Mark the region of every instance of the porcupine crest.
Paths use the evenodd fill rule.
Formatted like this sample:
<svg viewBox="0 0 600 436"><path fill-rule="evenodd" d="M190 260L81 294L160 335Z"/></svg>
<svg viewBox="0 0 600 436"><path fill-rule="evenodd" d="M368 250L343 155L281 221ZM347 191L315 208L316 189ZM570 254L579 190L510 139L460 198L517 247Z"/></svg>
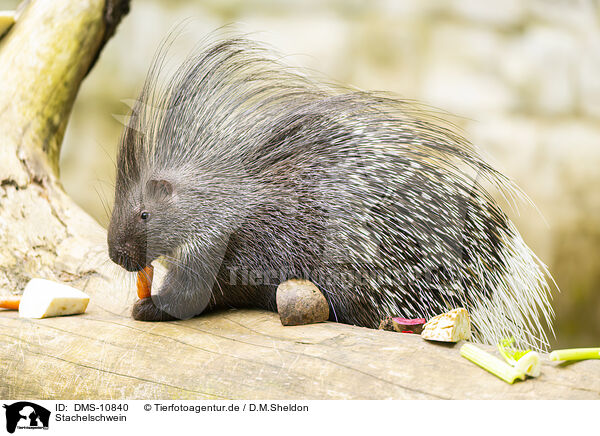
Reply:
<svg viewBox="0 0 600 436"><path fill-rule="evenodd" d="M182 260L204 251L206 245L219 241L223 247L215 262L220 263L213 277L200 277L213 283L211 300L216 304L251 305L275 310L274 293L279 280L297 276L310 278L322 289L331 307L331 320L375 328L384 316L429 317L462 305L471 313L475 339L487 343L512 334L520 344L543 350L548 345L540 320L550 323L552 312L545 269L483 186L488 184L511 193L514 186L485 162L471 144L417 105L385 95L323 85L275 59L268 50L242 37L218 41L190 55L161 88L159 80L164 52L158 54L126 130L119 155L117 187L125 193L150 174L160 174L174 181L188 225L165 226L161 235L180 241L170 256ZM233 273L244 272L272 279L243 283Z"/></svg>

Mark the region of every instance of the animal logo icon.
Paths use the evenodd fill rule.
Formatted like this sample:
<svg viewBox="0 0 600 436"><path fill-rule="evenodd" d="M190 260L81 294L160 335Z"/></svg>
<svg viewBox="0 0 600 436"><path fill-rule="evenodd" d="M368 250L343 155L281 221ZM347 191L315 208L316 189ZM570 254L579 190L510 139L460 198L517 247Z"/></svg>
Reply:
<svg viewBox="0 0 600 436"><path fill-rule="evenodd" d="M50 411L43 407L31 402L21 401L10 405L4 404L3 406L6 410L6 428L9 433L14 433L16 428L37 429L35 428L48 429L50 415Z"/></svg>

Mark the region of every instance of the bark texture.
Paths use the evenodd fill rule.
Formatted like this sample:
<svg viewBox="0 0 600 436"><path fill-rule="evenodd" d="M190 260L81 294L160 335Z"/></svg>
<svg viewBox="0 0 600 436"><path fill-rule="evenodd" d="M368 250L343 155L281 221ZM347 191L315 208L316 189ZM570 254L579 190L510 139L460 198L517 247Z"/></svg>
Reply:
<svg viewBox="0 0 600 436"><path fill-rule="evenodd" d="M0 42L0 295L19 294L31 277L41 277L66 282L91 294L91 304L84 315L40 320L19 319L15 312L0 311L0 397L57 399L162 398L256 398L266 399L303 398L600 398L600 360L564 365L545 362L541 378L509 386L459 356L457 346L433 345L413 336L329 323L283 328L276 313L244 310L210 314L192 320L153 324L137 322L129 318L129 308L135 297L134 288L124 290L116 280L106 254L106 232L64 193L58 180L58 156L70 111L80 84L129 7L128 1L106 0L38 0L29 2L8 34ZM164 272L157 266L157 282Z"/></svg>

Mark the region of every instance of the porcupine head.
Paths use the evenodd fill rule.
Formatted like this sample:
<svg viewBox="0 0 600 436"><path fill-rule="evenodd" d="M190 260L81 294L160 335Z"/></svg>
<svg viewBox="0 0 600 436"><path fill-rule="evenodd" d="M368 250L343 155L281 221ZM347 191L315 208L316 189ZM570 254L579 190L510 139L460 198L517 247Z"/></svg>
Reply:
<svg viewBox="0 0 600 436"><path fill-rule="evenodd" d="M117 159L115 199L108 231L108 246L110 259L128 271L138 271L160 257L169 269L161 287L150 299L139 300L134 307L133 316L137 319L155 320L184 319L200 314L208 305L217 272L222 262L229 236L244 212L252 203L246 196L248 184L241 175L246 172L230 157L217 153L205 153L210 144L202 143L201 133L192 128L197 112L197 103L185 87L165 89L160 101L151 101L150 94L156 85L149 78L138 100L132 109L132 114L122 136Z"/></svg>
<svg viewBox="0 0 600 436"><path fill-rule="evenodd" d="M208 304L218 271L221 265L229 237L252 201L246 197L249 183L240 176L245 170L238 170L233 160L227 160L227 166L223 166L219 157L205 161L198 159L184 147L167 152L168 148L144 143L150 139L147 129L137 129L133 118L123 137L118 160L115 200L108 232L109 257L128 271L138 271L160 257L169 269L161 288L152 296L153 306L169 315L152 314L153 308L149 307L137 315L140 319L157 320L169 318L184 319L200 314ZM178 132L163 132L151 140L171 145ZM168 111L160 117L167 119L175 118ZM180 107L171 111L187 111Z"/></svg>
<svg viewBox="0 0 600 436"><path fill-rule="evenodd" d="M164 53L159 52L123 136L117 160L115 203L108 234L110 259L132 272L162 256L169 269L160 290L134 307L134 318L153 320L190 317L201 313L212 299L235 297L247 304L274 310L274 287L230 288L219 277L222 266L285 271L288 278L302 276L313 280L329 300L332 320L375 328L384 316L430 317L455 307L466 307L471 315L477 341L492 342L513 334L522 345L541 348L548 346L539 318L552 318L544 267L525 244L517 230L484 188L483 180L501 189L510 183L482 159L471 144L412 104L373 93L326 87L270 59L263 49L242 38L222 40L190 56L159 89L157 78Z"/></svg>

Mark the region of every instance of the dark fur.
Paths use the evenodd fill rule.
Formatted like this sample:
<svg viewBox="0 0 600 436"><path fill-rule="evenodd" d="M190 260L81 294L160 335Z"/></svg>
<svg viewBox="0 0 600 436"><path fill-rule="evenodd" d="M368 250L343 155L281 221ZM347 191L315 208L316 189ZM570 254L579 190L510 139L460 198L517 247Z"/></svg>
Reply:
<svg viewBox="0 0 600 436"><path fill-rule="evenodd" d="M123 137L119 154L115 204L109 230L110 258L132 272L164 255L169 267L167 278L152 302L139 302L133 313L135 319L156 320L190 317L212 307L250 306L275 310L275 288L280 281L294 277L307 277L321 288L331 307L331 320L376 328L384 316L429 317L459 305L470 309L479 339L490 341L500 335L517 334L522 341L541 348L546 342L537 318L538 305L546 318L551 316L543 270L508 219L482 186L483 181L501 188L511 184L481 159L470 143L411 104L388 96L321 85L271 59L269 53L248 40L237 38L218 42L188 58L162 88L158 86L164 53L159 53ZM150 214L146 221L139 217L143 210Z"/></svg>

